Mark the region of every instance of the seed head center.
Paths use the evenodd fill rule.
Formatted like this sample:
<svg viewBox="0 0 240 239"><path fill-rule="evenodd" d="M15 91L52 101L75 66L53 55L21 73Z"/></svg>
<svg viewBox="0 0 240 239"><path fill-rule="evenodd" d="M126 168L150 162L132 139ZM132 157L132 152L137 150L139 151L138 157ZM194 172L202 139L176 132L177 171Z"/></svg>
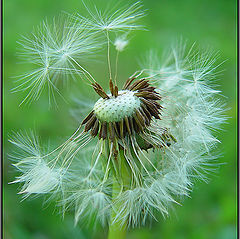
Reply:
<svg viewBox="0 0 240 239"><path fill-rule="evenodd" d="M109 99L105 99L101 98L96 102L93 109L96 116L100 121L105 122L117 122L121 120L127 116L132 116L136 110L140 108L141 103L140 99L136 96L134 94L135 92L127 90L122 90L124 91L119 91L119 93L117 97L116 97L109 95Z"/></svg>

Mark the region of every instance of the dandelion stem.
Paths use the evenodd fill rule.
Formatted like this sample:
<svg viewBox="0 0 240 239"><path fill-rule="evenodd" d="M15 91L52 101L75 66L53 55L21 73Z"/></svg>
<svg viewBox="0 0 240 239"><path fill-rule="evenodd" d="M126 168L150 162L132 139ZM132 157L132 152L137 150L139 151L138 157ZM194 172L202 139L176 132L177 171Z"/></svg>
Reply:
<svg viewBox="0 0 240 239"><path fill-rule="evenodd" d="M130 184L131 180L131 177L128 170L128 166L126 163L126 161L123 150L120 150L119 155L120 155L119 160L121 171L122 184L120 184L118 180L114 180L113 182L112 189L112 200L115 201L119 194L122 190L126 190ZM112 210L111 217L111 221L109 226L109 230L108 239L123 239L126 237L127 229L127 221L115 220L116 215L119 208L120 210L121 206L119 203L115 203L115 205L113 209Z"/></svg>
<svg viewBox="0 0 240 239"><path fill-rule="evenodd" d="M107 39L107 57L108 61L109 75L111 81L112 78L111 68L110 53L110 40L108 30L106 31Z"/></svg>
<svg viewBox="0 0 240 239"><path fill-rule="evenodd" d="M118 65L118 63L119 51L117 51L116 59L115 66L115 78L114 76L115 85L117 85L116 81L117 77Z"/></svg>
<svg viewBox="0 0 240 239"><path fill-rule="evenodd" d="M126 223L123 224L123 226L121 221L117 221L113 222L114 217L116 216L116 213L113 209L111 215L111 220L110 224L109 229L108 239L124 239L126 237L126 233L127 229ZM113 189L121 189L120 184L119 186L118 182L115 182L113 185ZM114 195L112 196L116 196L118 195Z"/></svg>
<svg viewBox="0 0 240 239"><path fill-rule="evenodd" d="M70 56L69 57L82 71L88 75L89 75L90 78L95 82L96 82L93 76L83 67L73 58ZM92 84L92 81L87 77L87 78Z"/></svg>

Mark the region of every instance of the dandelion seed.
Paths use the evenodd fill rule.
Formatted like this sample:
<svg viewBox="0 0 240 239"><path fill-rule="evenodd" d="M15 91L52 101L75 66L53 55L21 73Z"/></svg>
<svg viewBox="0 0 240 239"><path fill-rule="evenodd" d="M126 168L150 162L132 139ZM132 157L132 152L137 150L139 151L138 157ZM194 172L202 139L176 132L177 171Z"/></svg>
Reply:
<svg viewBox="0 0 240 239"><path fill-rule="evenodd" d="M84 4L86 9L90 16L90 17L87 18L80 15L78 16L82 21L82 19L86 22L87 26L90 30L107 31L115 31L113 32L120 31L133 30L144 27L136 23L137 21L144 16L144 12L142 9L142 5L139 3L141 2L137 2L126 8L112 10L114 9L110 9L109 8L107 12L103 12L99 10L98 10L95 5L94 11L92 11L86 6L88 5Z"/></svg>
<svg viewBox="0 0 240 239"><path fill-rule="evenodd" d="M128 40L125 39L125 37L119 37L117 38L116 38L114 43L116 50L120 52L123 51L128 44L129 43Z"/></svg>
<svg viewBox="0 0 240 239"><path fill-rule="evenodd" d="M20 54L21 60L26 60L29 64L29 58L34 68L31 72L25 74L19 81L19 85L12 90L13 92L22 91L29 91L22 103L26 101L30 103L33 101L38 100L45 86L47 85L49 90L49 96L54 97L54 91L59 92L57 88L57 82L61 79L62 83L66 84L70 78L74 79L85 76L90 82L94 80L91 74L83 67L81 61L83 63L99 50L102 45L102 41L93 33L86 29L86 23L83 21L72 21L70 17L63 16L54 20L52 24L48 24L48 21L44 22L32 33L30 37L23 37L23 39L20 43L23 48Z"/></svg>
<svg viewBox="0 0 240 239"><path fill-rule="evenodd" d="M12 183L23 183L22 189L18 194L24 194L23 198L26 198L33 194L36 195L40 194L44 194L56 192L60 190L64 168L52 168L40 153L40 148L38 140L34 135L32 131L31 134L27 137L22 133L15 134L15 136L9 141L18 147L19 153L11 156L13 160L19 161L13 165L20 171L21 171L22 175L17 177ZM20 155L20 157L16 157L16 155Z"/></svg>

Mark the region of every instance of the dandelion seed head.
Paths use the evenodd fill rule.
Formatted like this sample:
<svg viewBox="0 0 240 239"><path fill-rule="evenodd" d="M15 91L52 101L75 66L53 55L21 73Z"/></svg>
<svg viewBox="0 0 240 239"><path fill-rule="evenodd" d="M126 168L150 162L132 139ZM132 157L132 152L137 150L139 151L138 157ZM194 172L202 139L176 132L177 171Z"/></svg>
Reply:
<svg viewBox="0 0 240 239"><path fill-rule="evenodd" d="M128 117L134 114L136 110L140 108L141 103L140 99L136 96L135 97L134 92L133 92L127 90L123 91L119 91L119 95L117 97L113 97L109 96L112 98L106 99L100 98L95 104L93 109L95 113L97 118L101 121L112 122L116 122L120 121L126 117Z"/></svg>

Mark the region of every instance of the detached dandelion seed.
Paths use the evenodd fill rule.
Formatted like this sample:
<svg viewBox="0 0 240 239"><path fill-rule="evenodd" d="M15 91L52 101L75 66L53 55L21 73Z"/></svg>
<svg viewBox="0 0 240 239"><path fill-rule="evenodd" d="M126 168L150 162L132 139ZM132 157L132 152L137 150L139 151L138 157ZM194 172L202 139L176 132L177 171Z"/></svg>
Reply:
<svg viewBox="0 0 240 239"><path fill-rule="evenodd" d="M122 239L128 228L144 225L152 219L156 220L158 211L165 217L169 214L169 207L173 204L180 204L182 198L189 195L193 187L195 179L207 180L210 166L218 156L214 151L219 141L215 135L225 120L225 107L220 98L220 91L215 90L210 84L215 78L215 59L209 59L209 54L201 54L191 48L188 52L185 45L181 48L172 48L165 62L160 62L155 54L150 53L142 68L127 79L122 87L117 84L118 78L117 70L118 56L129 42L126 37L130 30L138 29L140 25L136 23L144 14L138 1L128 8L108 14L98 10L92 11L86 7L90 17L69 16L64 26L53 23L53 31L45 22L27 43L23 44L27 59L32 59L37 69L22 78L23 82L15 90L30 90L24 101L31 101L39 98L46 83L55 89L55 83L60 80L66 80L63 76L87 81L99 98L93 105L89 105L89 112L82 121L78 129L60 146L49 152L43 152L36 137L33 133L29 136L25 133L16 133L9 141L20 151L12 155L13 160L18 161L14 165L21 173L13 183L23 183L20 193L26 198L32 195L50 195L50 199L58 198L58 204L64 212L73 210L75 214L75 224L93 217L104 226L109 226L109 238L113 238L117 235ZM81 62L88 58L89 53L97 54L97 49L104 44L108 47L106 55L109 72L109 91L104 90L98 79L94 77ZM116 48L116 62L115 73L112 70L110 50ZM123 34L113 40L110 32ZM116 76L112 80L112 72Z"/></svg>
<svg viewBox="0 0 240 239"><path fill-rule="evenodd" d="M114 42L114 45L117 51L119 52L123 51L128 44L129 42L126 38L125 36L120 36L122 37L117 37Z"/></svg>

